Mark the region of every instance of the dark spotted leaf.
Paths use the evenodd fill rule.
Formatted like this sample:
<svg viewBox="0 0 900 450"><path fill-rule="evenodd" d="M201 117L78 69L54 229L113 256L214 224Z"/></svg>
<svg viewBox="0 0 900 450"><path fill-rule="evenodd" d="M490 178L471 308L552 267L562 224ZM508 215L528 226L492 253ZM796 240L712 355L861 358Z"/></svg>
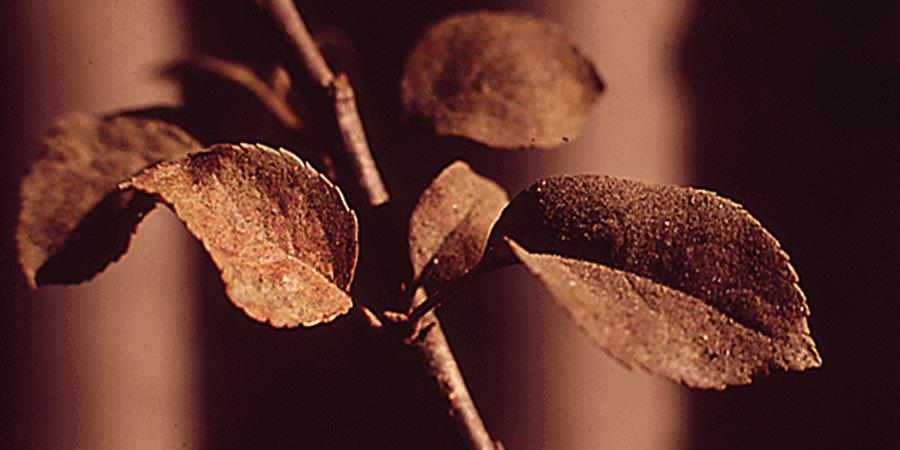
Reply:
<svg viewBox="0 0 900 450"><path fill-rule="evenodd" d="M132 233L142 216L153 208L154 202L142 196L117 192L116 185L147 166L163 160L180 158L201 147L193 138L176 126L156 120L119 116L103 119L81 113L74 113L58 119L43 138L42 149L21 186L22 204L16 236L22 266L28 281L33 286L49 283L76 283L89 279L126 251Z"/></svg>
<svg viewBox="0 0 900 450"><path fill-rule="evenodd" d="M463 136L496 148L517 148L528 147L553 148L575 137L584 123L590 108L603 89L603 84L593 66L560 27L545 21L519 14L488 12L483 11L452 16L431 27L417 42L407 58L400 86L401 99L406 114L426 118L438 134Z"/></svg>
<svg viewBox="0 0 900 450"><path fill-rule="evenodd" d="M596 343L627 365L635 364L692 386L721 388L729 384L749 383L752 375L774 368L801 370L821 365L807 322L808 309L794 271L777 241L739 205L708 191L643 183L598 176L566 176L542 180L515 198L495 227L492 245L502 255L502 236L513 239L513 255L543 282L575 320Z"/></svg>
<svg viewBox="0 0 900 450"><path fill-rule="evenodd" d="M409 250L415 279L432 291L462 277L480 262L485 249L491 228L508 202L508 198L504 190L492 181L476 173L463 161L456 161L444 169L422 194L411 216L409 231Z"/></svg>
<svg viewBox="0 0 900 450"><path fill-rule="evenodd" d="M357 259L357 221L338 188L309 165L286 150L276 150L260 145L216 145L205 152L193 154L184 160L162 163L145 170L123 185L122 189L135 189L158 198L171 207L195 237L201 241L220 271L227 292L232 301L254 319L268 322L277 327L309 326L330 321L349 310L353 303L348 295Z"/></svg>

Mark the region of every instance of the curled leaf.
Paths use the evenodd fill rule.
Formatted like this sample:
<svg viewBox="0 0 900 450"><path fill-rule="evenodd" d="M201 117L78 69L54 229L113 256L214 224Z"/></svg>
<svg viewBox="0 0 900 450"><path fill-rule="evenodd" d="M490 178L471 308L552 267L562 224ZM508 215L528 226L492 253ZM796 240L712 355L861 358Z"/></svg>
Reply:
<svg viewBox="0 0 900 450"><path fill-rule="evenodd" d="M629 364L633 362L693 386L714 387L749 382L749 376L773 366L798 370L821 365L807 323L808 309L796 275L779 243L751 216L737 204L704 190L656 185L598 176L566 176L542 180L515 198L494 229L495 242L505 235L527 249L514 252L516 257L538 275L560 302L600 345ZM601 330L589 330L606 320L623 321L631 330L629 346L640 346L641 358L625 358L599 335L619 325L605 324ZM670 353L690 355L682 373L673 371L677 364L648 356L652 345L671 346ZM719 379L709 373L699 374L696 367L701 348L706 348L722 369ZM639 300L646 305L637 309L606 305L613 300L632 304ZM568 291L562 286L583 277L585 285ZM691 349L685 337L702 340L704 335L715 343L697 341L698 346ZM593 311L598 317L572 312L580 308ZM535 256L531 253L560 255L563 259Z"/></svg>
<svg viewBox="0 0 900 450"><path fill-rule="evenodd" d="M502 188L489 179L477 174L464 161L456 161L445 168L422 194L411 216L409 232L409 248L414 277L431 290L460 278L479 263L486 247L491 228L508 202L508 197Z"/></svg>
<svg viewBox="0 0 900 450"><path fill-rule="evenodd" d="M205 152L193 154L184 160L162 163L143 171L122 186L156 196L172 208L194 236L201 241L220 271L229 297L252 318L280 327L309 326L330 321L349 310L352 304L347 292L353 277L357 258L357 221L338 188L309 165L285 150L276 150L260 145L215 145Z"/></svg>
<svg viewBox="0 0 900 450"><path fill-rule="evenodd" d="M603 89L603 84L592 64L559 27L551 23L524 15L481 11L451 16L428 29L407 57L400 86L401 99L406 114L427 118L438 134L466 137L496 148L520 148L527 147L552 148L570 140L578 134L592 105Z"/></svg>
<svg viewBox="0 0 900 450"><path fill-rule="evenodd" d="M43 138L42 149L21 186L22 204L16 236L22 268L31 286L49 283L76 283L89 279L126 251L132 232L143 216L153 208L154 203L144 197L117 192L117 184L147 166L163 160L180 158L202 146L177 126L156 120L119 116L102 119L81 112L60 117Z"/></svg>

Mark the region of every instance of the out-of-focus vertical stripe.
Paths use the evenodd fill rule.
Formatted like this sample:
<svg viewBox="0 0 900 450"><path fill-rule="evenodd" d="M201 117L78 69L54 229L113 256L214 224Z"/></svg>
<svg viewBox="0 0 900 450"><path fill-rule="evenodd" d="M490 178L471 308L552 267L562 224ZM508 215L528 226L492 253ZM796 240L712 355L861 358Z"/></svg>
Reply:
<svg viewBox="0 0 900 450"><path fill-rule="evenodd" d="M562 24L597 65L607 87L580 137L571 144L556 150L540 170L541 174L578 173L597 173L661 183L687 183L685 149L690 145L685 96L676 76L675 55L683 23L691 2L611 0L586 1L568 0L519 2L522 6ZM542 335L530 340L537 348L540 357L523 358L523 371L534 370L534 364L540 365L540 376L531 378L540 382L543 395L543 438L528 448L566 449L674 449L682 446L687 403L684 388L666 380L623 368L590 344L543 289L526 282L529 298L540 294L541 307L520 309L525 314L538 316L518 319ZM525 414L536 414L530 410L517 409Z"/></svg>
<svg viewBox="0 0 900 450"><path fill-rule="evenodd" d="M191 282L193 245L179 223L168 211L156 211L141 226L128 254L86 285L43 289L27 300L35 303L31 342L34 383L32 411L33 448L149 449L194 447L198 446L199 401L194 379L197 369L195 311L198 296ZM32 145L57 114L77 109L98 113L176 100L175 88L159 80L154 72L159 65L180 55L184 49L183 22L175 0L133 1L103 0L94 1L19 0L25 22L23 40L27 93L31 107L22 119ZM21 150L33 154L34 148Z"/></svg>

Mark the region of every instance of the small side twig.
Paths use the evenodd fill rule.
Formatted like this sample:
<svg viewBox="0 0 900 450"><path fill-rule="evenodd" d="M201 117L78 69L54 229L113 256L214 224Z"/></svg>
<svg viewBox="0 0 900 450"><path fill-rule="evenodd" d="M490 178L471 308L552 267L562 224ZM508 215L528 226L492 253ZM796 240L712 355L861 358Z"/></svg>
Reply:
<svg viewBox="0 0 900 450"><path fill-rule="evenodd" d="M356 104L354 92L345 74L335 75L325 60L305 25L300 14L292 0L258 0L259 5L268 12L283 33L297 58L302 62L310 77L332 97L334 113L340 132L344 150L352 164L355 175L371 206L377 206L387 203L390 198L373 158Z"/></svg>
<svg viewBox="0 0 900 450"><path fill-rule="evenodd" d="M372 311L364 305L356 304L354 309L358 310L360 315L364 320L368 327L375 330L379 330L383 329L384 325L380 318Z"/></svg>
<svg viewBox="0 0 900 450"><path fill-rule="evenodd" d="M414 302L408 314L408 321L413 324L423 320L424 316L441 306L445 300L458 291L462 283L455 283L430 295L422 303ZM420 328L424 325L418 325L417 328Z"/></svg>
<svg viewBox="0 0 900 450"><path fill-rule="evenodd" d="M409 322L415 324L427 314L441 306L445 300L451 297L465 285L484 273L497 266L495 261L490 260L486 263L482 261L461 277L433 292L429 292L428 298L423 301L414 301L413 298L418 295L421 279L414 282L410 288L412 293L407 294L409 297L410 309L407 313Z"/></svg>

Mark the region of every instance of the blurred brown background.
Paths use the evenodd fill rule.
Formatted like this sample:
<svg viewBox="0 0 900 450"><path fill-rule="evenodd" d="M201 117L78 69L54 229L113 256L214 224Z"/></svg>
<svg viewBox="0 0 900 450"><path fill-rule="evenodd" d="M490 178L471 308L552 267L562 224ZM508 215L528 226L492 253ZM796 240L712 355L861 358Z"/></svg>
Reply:
<svg viewBox="0 0 900 450"><path fill-rule="evenodd" d="M538 285L517 269L506 269L476 283L442 311L447 333L491 432L513 449L664 448L893 448L900 439L896 363L898 291L900 194L900 5L887 2L844 6L763 1L528 1L386 2L311 1L300 4L312 28L337 27L349 32L359 55L349 60L375 153L397 202L394 221L402 225L419 191L442 166L461 156L515 193L543 174L589 172L708 187L742 203L772 230L792 257L813 312L809 322L824 359L824 368L803 374L777 374L726 392L699 392L616 367L583 340ZM440 448L454 445L445 421L396 348L368 340L344 321L311 330L275 331L250 321L222 297L222 288L206 257L167 211L156 212L142 227L128 255L88 285L29 293L17 267L13 233L18 205L18 184L39 136L55 115L77 108L97 113L177 100L177 89L154 76L154 67L191 51L245 59L266 59L272 50L271 32L246 2L202 0L113 1L14 0L2 3L3 172L1 237L3 386L0 413L0 448ZM495 152L459 139L433 139L420 128L398 125L396 85L405 51L422 27L450 12L478 7L524 10L563 23L597 64L608 88L579 140L554 152ZM227 119L243 114L193 90L188 98L203 99ZM381 237L363 227L363 258L376 252ZM355 289L369 292L372 278L362 277ZM228 138L272 139L249 132Z"/></svg>

